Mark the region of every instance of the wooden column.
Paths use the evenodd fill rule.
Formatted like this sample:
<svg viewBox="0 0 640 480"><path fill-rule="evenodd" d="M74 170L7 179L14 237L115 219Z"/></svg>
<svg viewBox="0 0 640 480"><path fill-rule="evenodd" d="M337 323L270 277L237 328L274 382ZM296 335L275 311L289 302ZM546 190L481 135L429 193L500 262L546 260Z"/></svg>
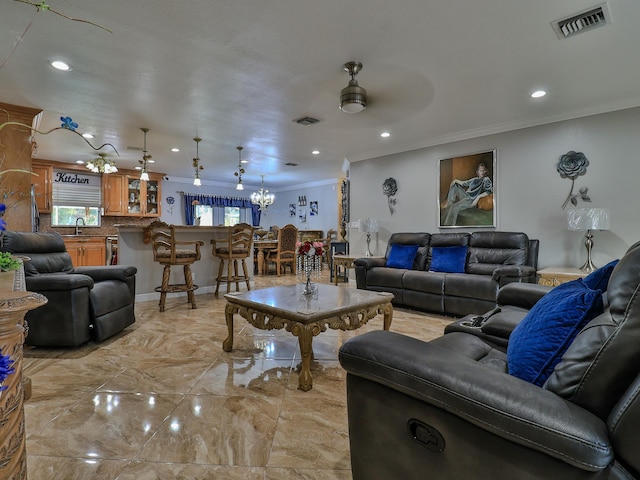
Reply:
<svg viewBox="0 0 640 480"><path fill-rule="evenodd" d="M30 173L9 172L0 175L0 203L4 203L7 207L4 217L10 229L16 231L31 231L31 204L30 189L32 181ZM32 146L30 140L32 133L30 129L12 125L7 125L0 130L0 172L12 169L31 171ZM0 103L0 126L6 122L18 122L31 126L35 116L39 114L42 110Z"/></svg>
<svg viewBox="0 0 640 480"><path fill-rule="evenodd" d="M0 299L0 348L3 355L9 355L13 361L14 373L8 375L4 383L8 388L0 393L0 478L10 480L27 480L27 468L26 464L24 404L25 395L22 372L23 354L23 346L25 334L24 317L27 311L39 307L47 302L46 297L40 294L29 292L15 292L5 298Z"/></svg>

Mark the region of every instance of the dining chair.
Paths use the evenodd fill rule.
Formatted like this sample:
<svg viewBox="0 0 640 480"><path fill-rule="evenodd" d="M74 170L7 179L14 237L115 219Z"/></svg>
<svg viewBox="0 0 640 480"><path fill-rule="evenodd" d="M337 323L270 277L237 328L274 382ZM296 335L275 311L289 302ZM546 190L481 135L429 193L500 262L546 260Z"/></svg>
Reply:
<svg viewBox="0 0 640 480"><path fill-rule="evenodd" d="M283 273L287 265L289 265L293 274L296 274L296 245L298 234L298 230L293 224L288 224L279 229L278 238L278 243L277 248L268 252L266 260L268 265L270 263L275 263L276 269L276 273L279 277L281 273Z"/></svg>

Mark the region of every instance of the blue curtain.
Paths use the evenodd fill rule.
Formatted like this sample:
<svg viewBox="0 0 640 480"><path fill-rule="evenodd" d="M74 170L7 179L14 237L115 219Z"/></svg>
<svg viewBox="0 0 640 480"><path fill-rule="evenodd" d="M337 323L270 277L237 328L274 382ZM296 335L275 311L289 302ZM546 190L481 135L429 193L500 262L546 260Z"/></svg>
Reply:
<svg viewBox="0 0 640 480"><path fill-rule="evenodd" d="M195 220L195 207L193 203L196 201L201 205L207 205L213 207L231 207L250 208L252 215L252 226L260 226L261 213L258 205L252 204L249 198L233 197L225 197L202 194L184 193L184 208L186 224L193 225Z"/></svg>

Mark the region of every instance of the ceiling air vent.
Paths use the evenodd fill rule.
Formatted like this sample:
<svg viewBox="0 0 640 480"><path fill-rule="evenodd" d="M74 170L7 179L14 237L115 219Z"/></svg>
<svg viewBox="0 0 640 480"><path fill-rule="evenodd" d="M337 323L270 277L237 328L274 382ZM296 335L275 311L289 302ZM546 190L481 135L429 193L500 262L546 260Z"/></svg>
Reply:
<svg viewBox="0 0 640 480"><path fill-rule="evenodd" d="M605 3L569 17L552 22L552 26L558 37L563 39L610 23L610 15L608 9L607 4Z"/></svg>
<svg viewBox="0 0 640 480"><path fill-rule="evenodd" d="M307 116L292 120L300 125L309 126L317 123L321 121L315 118Z"/></svg>
<svg viewBox="0 0 640 480"><path fill-rule="evenodd" d="M292 167L298 166L298 164L293 162L288 162L284 164L287 166L294 166Z"/></svg>

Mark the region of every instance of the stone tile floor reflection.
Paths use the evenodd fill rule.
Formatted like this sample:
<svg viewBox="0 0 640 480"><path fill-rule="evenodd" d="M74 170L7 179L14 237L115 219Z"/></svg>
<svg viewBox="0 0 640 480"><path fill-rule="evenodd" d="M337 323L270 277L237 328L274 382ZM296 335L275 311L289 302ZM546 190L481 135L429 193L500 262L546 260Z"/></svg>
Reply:
<svg viewBox="0 0 640 480"><path fill-rule="evenodd" d="M235 323L234 352L224 353L221 346L226 334L223 296L198 295L198 309L189 310L185 298L169 298L165 312L159 313L156 300L136 304L136 323L114 338L100 344L90 344L73 350L25 348L25 374L32 379L33 395L25 404L29 480L74 479L143 480L149 479L351 480L344 371L337 360L338 347L348 338L382 326L381 314L359 330L347 332L329 330L314 338L313 389L308 392L299 392L296 368L300 361L297 339L285 331L260 331L238 317ZM426 340L440 336L450 318L395 308L391 330ZM298 276L256 277L255 289L301 281ZM340 288L356 288L353 280ZM318 281L329 283L326 271Z"/></svg>

